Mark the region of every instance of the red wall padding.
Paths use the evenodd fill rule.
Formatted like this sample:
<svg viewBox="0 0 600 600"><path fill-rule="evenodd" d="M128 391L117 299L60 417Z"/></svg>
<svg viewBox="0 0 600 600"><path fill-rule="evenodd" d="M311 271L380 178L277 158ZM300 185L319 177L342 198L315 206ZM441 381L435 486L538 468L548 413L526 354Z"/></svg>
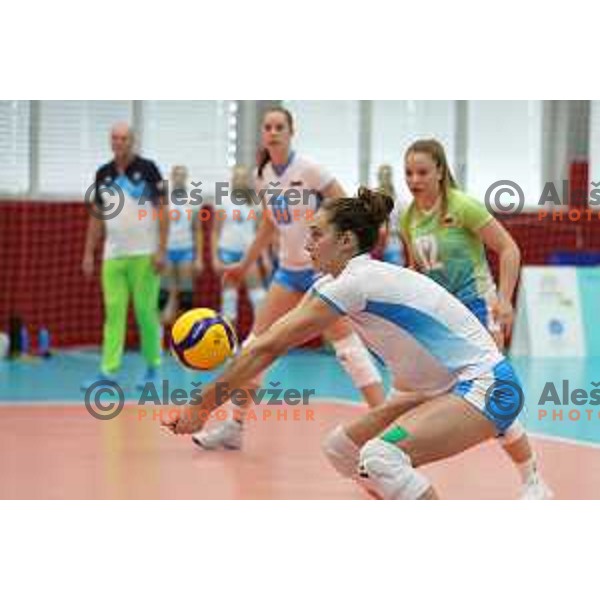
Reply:
<svg viewBox="0 0 600 600"><path fill-rule="evenodd" d="M49 328L53 345L60 347L101 343L103 312L99 278L101 253L101 247L97 251L96 274L91 280L86 280L81 273L81 268L88 217L82 203L19 201L0 201L0 330L7 331L10 316L19 316L27 326L34 346L40 326ZM205 271L194 285L194 305L219 309L221 295L220 282L212 272ZM243 339L249 331L253 316L247 293L243 293L237 331ZM137 344L137 333L132 312L130 310L127 342L129 346ZM211 221L204 221L204 238L210 240ZM205 264L209 264L208 258L211 248L205 243Z"/></svg>
<svg viewBox="0 0 600 600"><path fill-rule="evenodd" d="M0 201L0 330L8 331L8 320L11 315L19 316L27 325L35 343L35 333L42 325L50 330L54 346L64 347L77 345L100 344L103 315L98 276L89 281L84 279L80 268L87 225L87 214L81 203L21 201ZM594 212L594 218L589 220L585 217L576 222L565 218L561 221L539 220L537 214L522 215L504 218L503 222L521 247L523 263L533 265L545 264L554 251L600 250L600 221ZM220 309L220 281L209 271L196 281L193 304ZM242 338L246 336L252 323L252 310L246 294L243 303L238 331ZM136 345L136 329L131 312L127 345ZM211 221L203 222L205 238L210 240ZM578 180L588 176L580 171L571 173ZM205 243L205 263L208 264L209 246ZM100 266L100 249L97 258L97 274Z"/></svg>

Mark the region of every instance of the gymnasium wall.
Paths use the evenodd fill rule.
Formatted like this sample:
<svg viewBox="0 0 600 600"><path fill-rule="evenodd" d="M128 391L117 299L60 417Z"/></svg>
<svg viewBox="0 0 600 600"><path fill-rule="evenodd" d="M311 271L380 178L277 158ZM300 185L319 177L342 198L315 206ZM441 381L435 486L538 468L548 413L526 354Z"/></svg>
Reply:
<svg viewBox="0 0 600 600"><path fill-rule="evenodd" d="M101 294L98 275L88 281L80 274L88 216L81 202L0 201L0 330L6 330L10 315L20 316L33 332L44 326L50 330L54 345L64 347L99 343L101 339L102 317ZM556 252L600 251L600 220L572 221L565 217L562 221L540 220L537 214L524 214L501 219L521 247L523 264L536 265L546 264ZM220 284L212 272L205 272L196 282L194 289L194 304L219 308ZM239 329L243 336L250 326L251 316L249 305L245 302ZM127 344L136 345L136 331L131 313ZM205 239L209 239L210 222L205 222ZM96 275L100 267L100 252L97 257ZM210 251L207 244L205 260Z"/></svg>
<svg viewBox="0 0 600 600"><path fill-rule="evenodd" d="M99 343L101 337L102 307L98 276L87 282L80 271L87 217L80 199L97 165L108 159L108 128L117 120L130 120L141 133L142 152L157 159L165 177L173 163L189 164L192 173L203 173L203 190L209 190L215 181L228 179L231 163L253 164L260 116L266 106L279 101L105 102L2 101L0 105L0 328L5 331L10 316L20 316L33 332L48 326L57 347ZM416 137L437 136L443 141L460 184L475 196L482 197L490 181L509 178L520 183L526 192L526 210L534 211L543 182L570 179L576 190L588 189L588 182L600 178L600 135L600 102L543 101L487 102L472 101L299 101L282 103L292 109L296 118L295 147L327 166L350 189L367 180L373 186L379 164L394 164L396 185L401 201L407 199L400 164L403 149ZM556 253L600 250L600 222L593 220L539 220L536 211L502 219L521 247L523 264L545 264ZM219 280L208 271L195 283L194 304L218 308L220 295ZM238 330L244 335L252 319L247 301ZM135 345L136 331L131 318L127 343ZM585 206L572 194L570 206Z"/></svg>

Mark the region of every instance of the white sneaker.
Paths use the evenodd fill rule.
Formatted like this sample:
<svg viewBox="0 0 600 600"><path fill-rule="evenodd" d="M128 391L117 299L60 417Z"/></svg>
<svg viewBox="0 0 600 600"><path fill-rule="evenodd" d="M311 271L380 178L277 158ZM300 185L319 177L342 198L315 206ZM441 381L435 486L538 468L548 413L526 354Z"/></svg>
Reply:
<svg viewBox="0 0 600 600"><path fill-rule="evenodd" d="M528 480L527 483L523 484L520 500L550 500L554 498L554 495L552 491L549 487L539 476L535 475Z"/></svg>
<svg viewBox="0 0 600 600"><path fill-rule="evenodd" d="M192 435L192 441L200 448L206 450L212 450L222 448L234 450L241 450L242 442L242 428L241 424L233 420L227 420L206 431L204 430Z"/></svg>

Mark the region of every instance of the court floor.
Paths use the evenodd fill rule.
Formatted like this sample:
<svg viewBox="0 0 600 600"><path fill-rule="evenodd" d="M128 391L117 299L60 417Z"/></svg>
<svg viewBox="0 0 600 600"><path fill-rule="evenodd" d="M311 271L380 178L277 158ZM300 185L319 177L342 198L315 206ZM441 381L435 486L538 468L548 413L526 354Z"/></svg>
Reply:
<svg viewBox="0 0 600 600"><path fill-rule="evenodd" d="M125 410L113 420L95 420L86 410L79 382L97 370L98 356L94 351L62 352L48 360L30 359L0 363L0 443L3 459L0 463L0 499L106 499L361 499L367 496L351 482L340 480L321 454L320 443L325 433L338 423L348 421L365 410L351 384L331 353L300 351L281 359L269 372L266 380L275 388L313 390L307 406L256 406L247 424L244 451L199 452L186 437L174 437L161 430L158 424L165 407L147 400L141 405L134 384L143 369L138 355L128 353L120 382L126 398ZM591 393L600 377L600 359L580 360L515 360L527 396L522 420L531 435L543 472L559 499L600 498L600 406L562 403L577 387ZM452 459L424 468L445 499L507 499L519 497L519 482L515 471L496 443L490 442ZM185 371L166 355L161 376L167 382L159 394L170 393L175 389L191 390L200 381L207 382L212 376ZM557 401L540 403L540 398L551 398L555 388Z"/></svg>

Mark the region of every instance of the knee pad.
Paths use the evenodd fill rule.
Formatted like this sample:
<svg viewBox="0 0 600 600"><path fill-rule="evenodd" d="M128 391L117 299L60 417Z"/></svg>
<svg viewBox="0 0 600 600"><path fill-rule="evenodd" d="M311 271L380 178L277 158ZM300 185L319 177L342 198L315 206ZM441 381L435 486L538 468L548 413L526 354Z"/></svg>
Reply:
<svg viewBox="0 0 600 600"><path fill-rule="evenodd" d="M357 477L358 473L358 469L360 450L358 446L350 439L341 425L327 435L322 444L322 449L325 455L338 473L347 478Z"/></svg>
<svg viewBox="0 0 600 600"><path fill-rule="evenodd" d="M420 498L430 487L430 483L427 478L413 468L410 458L402 449L380 439L376 438L364 445L360 453L360 465L359 469L361 477L368 480L367 487L383 500L414 500Z"/></svg>
<svg viewBox="0 0 600 600"><path fill-rule="evenodd" d="M500 439L500 443L504 446L508 446L515 442L519 439L525 434L525 430L519 421L515 420L506 430L503 435Z"/></svg>
<svg viewBox="0 0 600 600"><path fill-rule="evenodd" d="M382 379L366 347L357 334L353 333L343 339L332 342L337 358L353 381L356 387L360 389L375 383L381 383Z"/></svg>

